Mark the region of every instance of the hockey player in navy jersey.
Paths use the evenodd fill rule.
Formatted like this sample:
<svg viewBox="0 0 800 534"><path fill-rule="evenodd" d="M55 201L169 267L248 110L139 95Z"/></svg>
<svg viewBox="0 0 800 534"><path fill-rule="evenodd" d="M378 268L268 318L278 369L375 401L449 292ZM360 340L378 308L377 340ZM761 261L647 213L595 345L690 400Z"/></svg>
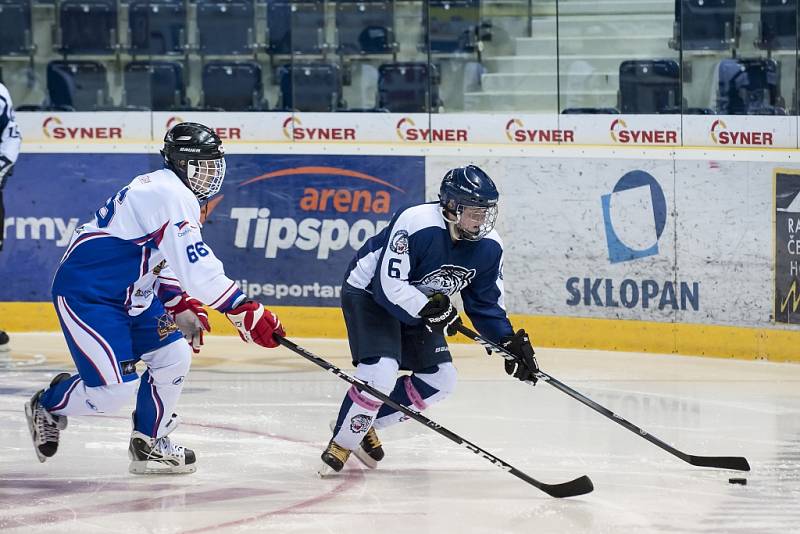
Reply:
<svg viewBox="0 0 800 534"><path fill-rule="evenodd" d="M268 347L278 346L271 334L285 335L277 317L258 303L249 300L225 274L220 261L203 241L199 203L220 191L226 170L221 139L208 127L194 123L179 123L166 132L162 153L166 168L134 178L95 213L94 219L77 229L55 274L52 290L54 303L67 343L78 372L58 374L46 389L36 392L24 408L38 459L43 462L57 452L60 433L67 425L67 416L116 412L136 393L137 397L129 446L130 472L140 474L156 472L187 473L196 471L196 456L192 450L176 444L168 436L179 424L175 409L190 365L191 349L199 350L203 331L210 328L201 302L225 314L236 326L243 340ZM147 368L139 379L135 364L143 362Z"/></svg>
<svg viewBox="0 0 800 534"><path fill-rule="evenodd" d="M342 304L356 376L400 404L422 410L448 396L454 390L457 375L445 337L453 334L460 319L449 297L460 291L466 313L481 334L494 342L499 342L516 356L516 360L506 362L506 372L521 380L535 383L538 369L531 344L524 330L514 333L504 307L503 280L503 244L494 228L497 215L499 194L490 177L478 167L470 165L449 170L441 182L439 201L413 206L395 214L389 226L362 246L348 268L342 290ZM367 467L374 468L385 455L376 431L404 420L403 414L381 403L376 398L351 386L343 400L330 442L322 455L322 475L341 470L352 451ZM398 370L409 370L411 374L398 377Z"/></svg>

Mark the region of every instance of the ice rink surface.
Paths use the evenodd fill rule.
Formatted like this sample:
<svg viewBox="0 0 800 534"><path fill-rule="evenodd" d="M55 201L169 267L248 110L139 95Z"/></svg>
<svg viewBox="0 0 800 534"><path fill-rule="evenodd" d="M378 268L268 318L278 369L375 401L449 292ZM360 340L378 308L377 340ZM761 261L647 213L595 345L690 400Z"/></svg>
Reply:
<svg viewBox="0 0 800 534"><path fill-rule="evenodd" d="M33 452L22 404L58 371L74 369L59 334L23 334L12 337L14 362L25 362L43 354L44 363L0 372L0 530L11 532L171 532L458 533L691 533L695 532L778 533L800 532L800 365L623 353L541 349L538 358L543 370L681 450L690 454L746 456L753 469L748 473L700 468L684 463L543 382L533 388L505 376L501 360L470 344L452 346L461 381L454 395L425 414L542 482L564 482L585 473L594 481L595 492L571 499L554 499L412 420L380 433L387 455L377 470L367 470L353 457L338 476L318 479L319 456L330 436L328 422L334 418L348 384L288 351L245 346L236 338L211 337L193 365L179 408L184 422L171 436L198 453L198 472L181 476L136 476L128 473L129 410L110 416L70 418L57 455L41 465ZM302 345L352 373L345 341L300 340ZM728 484L729 477L746 477L747 486Z"/></svg>

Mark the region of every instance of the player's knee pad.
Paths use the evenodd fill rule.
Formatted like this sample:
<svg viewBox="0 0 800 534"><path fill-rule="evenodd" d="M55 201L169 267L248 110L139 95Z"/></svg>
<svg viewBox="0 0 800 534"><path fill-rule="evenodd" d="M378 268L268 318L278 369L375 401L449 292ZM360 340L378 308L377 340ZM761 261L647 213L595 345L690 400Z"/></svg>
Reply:
<svg viewBox="0 0 800 534"><path fill-rule="evenodd" d="M359 363L355 372L355 376L386 395L390 394L394 387L399 368L399 364L396 359L383 357L379 359L376 363L371 364ZM362 394L368 395L366 392Z"/></svg>
<svg viewBox="0 0 800 534"><path fill-rule="evenodd" d="M156 383L163 384L170 383L174 385L178 385L182 383L189 370L191 363L192 353L188 344L185 340L181 339L142 356L142 360L146 363L153 378Z"/></svg>
<svg viewBox="0 0 800 534"><path fill-rule="evenodd" d="M444 395L448 395L454 391L457 381L457 371L454 365L450 362L446 362L438 365L435 371L431 373L415 373L416 377L437 390Z"/></svg>
<svg viewBox="0 0 800 534"><path fill-rule="evenodd" d="M115 413L127 404L138 388L139 380L133 380L126 382L85 388L86 394L86 403L90 408L99 413Z"/></svg>

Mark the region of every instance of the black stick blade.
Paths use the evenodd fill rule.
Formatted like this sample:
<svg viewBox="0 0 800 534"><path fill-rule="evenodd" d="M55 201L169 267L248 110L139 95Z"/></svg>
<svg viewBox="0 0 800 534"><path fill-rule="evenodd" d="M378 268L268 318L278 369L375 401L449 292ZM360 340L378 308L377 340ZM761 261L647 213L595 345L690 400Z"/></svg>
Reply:
<svg viewBox="0 0 800 534"><path fill-rule="evenodd" d="M593 491L594 487L592 482L588 476L584 475L571 481L559 484L541 484L539 488L551 496L557 498L561 498L577 496L587 494Z"/></svg>
<svg viewBox="0 0 800 534"><path fill-rule="evenodd" d="M744 471L750 471L750 466L745 457L716 457L696 456L692 455L689 458L689 464L696 466L708 467Z"/></svg>

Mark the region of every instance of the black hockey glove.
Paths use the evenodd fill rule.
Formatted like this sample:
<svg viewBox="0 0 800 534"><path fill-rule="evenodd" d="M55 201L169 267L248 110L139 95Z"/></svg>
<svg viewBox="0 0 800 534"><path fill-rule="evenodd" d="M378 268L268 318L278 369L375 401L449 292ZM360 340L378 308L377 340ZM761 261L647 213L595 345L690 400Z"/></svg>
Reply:
<svg viewBox="0 0 800 534"><path fill-rule="evenodd" d="M515 359L505 361L505 369L508 374L522 381L531 382L535 385L537 381L535 373L539 371L538 365L535 357L535 353L528 336L524 329L519 329L515 335L506 337L501 340L500 345L514 355Z"/></svg>
<svg viewBox="0 0 800 534"><path fill-rule="evenodd" d="M420 310L419 314L425 322L426 326L430 331L442 333L448 336L455 335L457 332L455 326L462 323L457 311L446 294L436 293L429 298L429 302Z"/></svg>
<svg viewBox="0 0 800 534"><path fill-rule="evenodd" d="M4 156L0 156L0 190L2 190L5 183L6 178L12 174L13 163L9 159Z"/></svg>

